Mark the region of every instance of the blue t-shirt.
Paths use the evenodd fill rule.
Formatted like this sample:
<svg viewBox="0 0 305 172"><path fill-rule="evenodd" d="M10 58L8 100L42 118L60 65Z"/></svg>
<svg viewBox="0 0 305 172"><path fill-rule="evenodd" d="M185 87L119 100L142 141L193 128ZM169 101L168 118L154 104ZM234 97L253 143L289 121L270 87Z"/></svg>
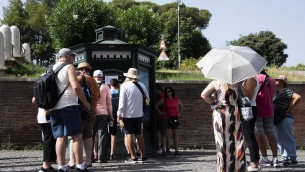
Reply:
<svg viewBox="0 0 305 172"><path fill-rule="evenodd" d="M110 91L112 98L113 114L114 118L118 117L117 116L117 113L118 109L119 99L120 91L117 89L110 89Z"/></svg>

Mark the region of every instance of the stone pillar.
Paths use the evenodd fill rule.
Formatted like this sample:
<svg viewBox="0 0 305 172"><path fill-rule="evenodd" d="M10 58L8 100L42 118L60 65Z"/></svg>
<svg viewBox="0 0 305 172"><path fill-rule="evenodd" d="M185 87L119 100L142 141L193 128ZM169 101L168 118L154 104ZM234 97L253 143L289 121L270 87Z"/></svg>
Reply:
<svg viewBox="0 0 305 172"><path fill-rule="evenodd" d="M12 58L12 48L11 33L10 27L6 25L2 25L0 28L0 32L2 32L4 39L4 59L7 60L11 60Z"/></svg>
<svg viewBox="0 0 305 172"><path fill-rule="evenodd" d="M22 44L22 54L28 62L31 62L31 52L30 45L26 43Z"/></svg>
<svg viewBox="0 0 305 172"><path fill-rule="evenodd" d="M13 26L10 27L11 33L12 42L13 48L13 57L19 57L21 56L21 52L20 54L21 51L20 38L20 32L18 28L19 27Z"/></svg>
<svg viewBox="0 0 305 172"><path fill-rule="evenodd" d="M0 76L3 75L5 75L6 67L5 67L4 52L4 38L2 32L0 32Z"/></svg>

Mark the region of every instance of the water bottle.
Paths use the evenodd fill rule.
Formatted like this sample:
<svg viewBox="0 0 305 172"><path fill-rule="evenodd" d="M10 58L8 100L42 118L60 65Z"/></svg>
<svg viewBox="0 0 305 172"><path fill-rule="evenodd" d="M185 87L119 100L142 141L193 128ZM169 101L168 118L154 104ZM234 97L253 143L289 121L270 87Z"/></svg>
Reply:
<svg viewBox="0 0 305 172"><path fill-rule="evenodd" d="M109 123L110 128L111 127L113 127L113 122L111 120Z"/></svg>

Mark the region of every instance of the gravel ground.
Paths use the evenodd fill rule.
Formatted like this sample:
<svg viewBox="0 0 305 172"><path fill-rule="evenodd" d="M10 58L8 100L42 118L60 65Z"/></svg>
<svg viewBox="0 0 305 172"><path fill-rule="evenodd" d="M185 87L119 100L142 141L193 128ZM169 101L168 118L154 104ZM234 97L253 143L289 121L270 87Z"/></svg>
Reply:
<svg viewBox="0 0 305 172"><path fill-rule="evenodd" d="M194 171L211 172L216 171L216 155L214 150L188 150L182 151L182 155L176 156L169 154L163 157L156 155L150 155L148 160L140 165L140 163L134 164L125 164L123 159L119 159L113 162L100 164L94 163L93 166L95 166L88 169L91 171L154 171ZM5 150L0 152L0 171L32 171L39 171L41 165L42 155L42 151L11 151ZM263 168L263 171L279 171L284 172L294 171L305 172L305 151L297 151L298 158L299 164L293 167L286 167L282 166L277 168L269 167ZM56 167L55 163L52 167ZM247 153L247 160L249 157ZM271 158L270 152L268 152L270 156Z"/></svg>

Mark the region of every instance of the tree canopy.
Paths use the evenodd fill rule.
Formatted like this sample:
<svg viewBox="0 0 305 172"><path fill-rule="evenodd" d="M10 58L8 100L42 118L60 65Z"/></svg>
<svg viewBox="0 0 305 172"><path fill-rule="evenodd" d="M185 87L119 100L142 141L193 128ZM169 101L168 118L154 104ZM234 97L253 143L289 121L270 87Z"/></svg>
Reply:
<svg viewBox="0 0 305 172"><path fill-rule="evenodd" d="M283 65L286 62L288 55L284 53L284 51L287 47L288 46L284 43L283 43L281 39L277 37L276 36L273 32L269 31L260 31L259 33L255 33L255 34L252 33L246 36L242 36L237 40L230 41L232 45L247 46L251 48L261 55L262 56L268 61L268 66L275 66L279 67Z"/></svg>

